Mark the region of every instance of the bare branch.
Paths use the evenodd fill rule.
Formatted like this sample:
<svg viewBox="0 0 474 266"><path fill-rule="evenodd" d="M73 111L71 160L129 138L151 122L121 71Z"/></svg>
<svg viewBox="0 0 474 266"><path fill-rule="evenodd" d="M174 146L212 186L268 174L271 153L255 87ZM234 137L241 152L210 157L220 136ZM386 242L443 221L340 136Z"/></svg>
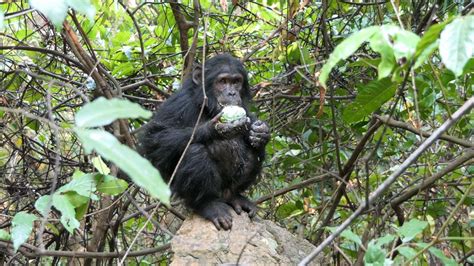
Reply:
<svg viewBox="0 0 474 266"><path fill-rule="evenodd" d="M34 246L27 244L23 244L19 251L25 256L29 258L42 257L50 256L55 257L85 258L118 258L124 255L126 252L86 252L82 251L78 252L74 251L66 251L46 250L42 251L38 248ZM138 257L165 251L171 247L171 244L164 244L164 245L152 248L145 249L137 251L133 251L127 254L128 257ZM11 253L13 253L12 244L3 240L0 240L0 247L7 249ZM26 249L32 250L34 252L30 252Z"/></svg>
<svg viewBox="0 0 474 266"><path fill-rule="evenodd" d="M432 184L450 172L454 171L456 169L460 166L467 162L474 157L474 149L469 149L466 153L452 161L443 169L439 172L425 179L419 184L411 188L406 191L401 195L391 200L390 204L394 207L399 205L406 201L417 194L421 191L431 187ZM472 160L469 162L472 164Z"/></svg>
<svg viewBox="0 0 474 266"><path fill-rule="evenodd" d="M399 121L393 119L386 116L375 115L376 118L386 124L390 126L404 129L416 134L424 137L428 137L432 135L430 133L416 129L410 125L406 123ZM474 147L474 143L445 134L443 134L438 138L440 139L448 141L468 148L473 147Z"/></svg>

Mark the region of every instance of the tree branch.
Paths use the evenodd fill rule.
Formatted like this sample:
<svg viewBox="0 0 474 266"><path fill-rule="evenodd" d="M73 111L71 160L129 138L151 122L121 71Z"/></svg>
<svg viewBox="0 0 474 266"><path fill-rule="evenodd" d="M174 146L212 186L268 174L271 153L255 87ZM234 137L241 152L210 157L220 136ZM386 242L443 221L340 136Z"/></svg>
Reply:
<svg viewBox="0 0 474 266"><path fill-rule="evenodd" d="M406 123L399 121L393 119L386 116L375 115L376 118L382 122L390 126L404 129L421 136L426 137L430 137L432 133L430 133L416 129L410 125ZM474 143L445 134L443 134L438 138L440 139L448 141L468 148L474 147Z"/></svg>
<svg viewBox="0 0 474 266"><path fill-rule="evenodd" d="M52 256L53 257L60 257L83 258L118 258L124 255L125 253L124 251L120 252L86 252L66 251L46 250L42 251L38 248L32 245L27 244L23 244L19 251L21 253L25 256L29 258L44 257ZM158 247L150 248L132 252L128 253L127 257L134 257L143 256L156 253L165 251L171 247L171 244L168 243ZM0 247L7 249L10 253L14 254L11 243L0 239ZM32 252L27 251L26 249L32 250Z"/></svg>
<svg viewBox="0 0 474 266"><path fill-rule="evenodd" d="M436 181L450 172L455 170L460 166L474 157L474 149L469 149L466 153L452 161L443 169L439 172L425 179L420 183L404 192L399 196L391 200L390 205L394 207L398 206L412 197L419 193L419 192L428 188Z"/></svg>

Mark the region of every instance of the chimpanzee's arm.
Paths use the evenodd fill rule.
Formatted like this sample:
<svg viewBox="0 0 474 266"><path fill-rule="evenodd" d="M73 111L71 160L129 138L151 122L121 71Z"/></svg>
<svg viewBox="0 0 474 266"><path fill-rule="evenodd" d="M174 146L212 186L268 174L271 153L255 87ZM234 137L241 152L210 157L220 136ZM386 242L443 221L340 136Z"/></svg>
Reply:
<svg viewBox="0 0 474 266"><path fill-rule="evenodd" d="M165 126L158 122L151 121L146 127L140 138L141 140L141 148L146 157L148 157L153 160L158 157L163 157L164 159L173 160L180 157L192 135L193 127L186 127L182 128ZM217 137L217 132L210 120L207 122L202 124L197 127L193 137L193 143L205 143Z"/></svg>

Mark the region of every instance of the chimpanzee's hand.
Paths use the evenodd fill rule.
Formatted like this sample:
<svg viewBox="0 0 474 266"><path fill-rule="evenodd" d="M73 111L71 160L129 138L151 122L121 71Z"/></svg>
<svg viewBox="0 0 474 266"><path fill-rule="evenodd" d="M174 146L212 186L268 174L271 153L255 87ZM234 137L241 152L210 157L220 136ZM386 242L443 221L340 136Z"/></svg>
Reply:
<svg viewBox="0 0 474 266"><path fill-rule="evenodd" d="M265 146L268 141L269 141L270 135L270 130L268 125L264 122L260 120L257 120L252 123L250 127L249 138L250 144L255 148L259 148Z"/></svg>
<svg viewBox="0 0 474 266"><path fill-rule="evenodd" d="M241 134L247 130L249 123L250 125L250 120L247 116L242 118L228 122L218 122L215 124L215 128L218 134L223 137L226 138L233 138Z"/></svg>

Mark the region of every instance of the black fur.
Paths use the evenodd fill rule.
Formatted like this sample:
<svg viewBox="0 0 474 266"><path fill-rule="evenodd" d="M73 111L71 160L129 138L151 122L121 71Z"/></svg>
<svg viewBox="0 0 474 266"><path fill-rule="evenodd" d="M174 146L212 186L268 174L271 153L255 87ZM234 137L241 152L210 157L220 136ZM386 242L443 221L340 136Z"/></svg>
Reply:
<svg viewBox="0 0 474 266"><path fill-rule="evenodd" d="M264 158L265 145L268 141L269 135L268 125L257 119L248 110L248 105L251 100L247 74L240 61L229 55L218 55L205 62L205 85L208 102L189 148L173 179L171 186L172 191L185 201L187 205L200 215L212 221L218 229L230 229L232 221L229 211L231 206L239 215L243 209L251 216L255 215L256 206L241 194L254 182L261 169ZM201 82L193 80L193 76L199 78L200 70L194 70L197 71L184 80L182 88L163 103L139 136L139 147L143 155L147 158L158 168L165 179L169 180L186 145L190 138L203 101ZM242 74L243 80L240 95L242 106L247 112L248 120L241 120L239 125L227 125L230 133L224 134L216 129L217 116L222 108L217 101L213 86L217 76L223 73L234 74Z"/></svg>

